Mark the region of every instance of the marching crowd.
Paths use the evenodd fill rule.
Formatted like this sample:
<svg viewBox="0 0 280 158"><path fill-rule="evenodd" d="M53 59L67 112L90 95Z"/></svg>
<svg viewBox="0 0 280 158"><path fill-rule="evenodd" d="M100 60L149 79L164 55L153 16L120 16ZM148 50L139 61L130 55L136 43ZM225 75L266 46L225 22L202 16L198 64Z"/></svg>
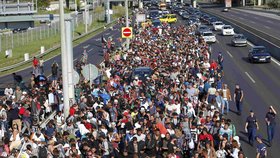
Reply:
<svg viewBox="0 0 280 158"><path fill-rule="evenodd" d="M14 77L17 87L15 91L11 86L5 89L5 97L1 98L0 109L1 128L0 137L0 157L45 158L109 158L114 157L143 158L184 158L241 158L245 157L234 125L231 120L226 117L229 112L231 100L236 100L238 110L241 114L241 105L243 93L238 84L233 94L223 79L223 58L221 53L217 60L212 58L208 46L201 37L194 34L196 26L174 26L164 25L161 30L150 26L143 28L135 28L136 34L132 40L129 49L119 49L107 52L103 72L103 82L96 84L82 79L79 84L75 86L75 101L70 109L68 118L63 115L62 77L58 74L58 66L55 62L52 68L52 76L50 81L35 79L38 75L34 76L28 89L21 85L22 78L14 73ZM40 128L39 123L47 118L54 111L58 112L55 118L49 121L45 128ZM133 70L138 67L150 67L152 74L143 72L132 76ZM260 157L265 156L267 152L261 148L258 152ZM272 106L272 113L267 119L273 118L273 111L276 113ZM248 126L253 121L248 118ZM262 144L260 137L256 140Z"/></svg>

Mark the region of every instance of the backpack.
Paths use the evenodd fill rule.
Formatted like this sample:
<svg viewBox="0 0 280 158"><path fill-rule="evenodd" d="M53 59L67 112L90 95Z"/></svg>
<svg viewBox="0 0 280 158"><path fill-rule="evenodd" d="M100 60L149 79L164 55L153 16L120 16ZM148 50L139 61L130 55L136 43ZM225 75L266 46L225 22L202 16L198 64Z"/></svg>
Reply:
<svg viewBox="0 0 280 158"><path fill-rule="evenodd" d="M46 147L44 146L39 146L38 151L38 157L41 158L47 158L48 157L48 153Z"/></svg>

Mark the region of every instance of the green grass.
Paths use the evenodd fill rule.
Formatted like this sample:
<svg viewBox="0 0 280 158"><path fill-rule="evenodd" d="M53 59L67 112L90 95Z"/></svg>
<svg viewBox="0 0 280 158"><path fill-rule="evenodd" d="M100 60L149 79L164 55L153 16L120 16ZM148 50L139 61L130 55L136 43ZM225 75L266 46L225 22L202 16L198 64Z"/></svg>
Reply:
<svg viewBox="0 0 280 158"><path fill-rule="evenodd" d="M81 38L74 41L73 44L74 47L87 40L91 38L95 35L100 33L104 31L103 27L100 28L102 29L99 29L93 32L88 34ZM31 66L31 61L29 62L24 64L20 66L13 69L8 70L3 72L0 72L0 76L11 74L12 72L16 72ZM61 52L60 48L57 49L44 55L43 58L45 61L54 57L55 56L59 55ZM6 65L9 60L10 64L10 65L14 64L23 60L24 53L22 54L17 56L18 59L12 59L14 60L8 59L7 58ZM60 38L59 34L57 37L51 40L50 39L46 39L49 43L51 45L59 44ZM23 49L35 49L39 51L40 47L39 49L32 47L34 48L31 48L31 46L35 46L41 43L46 42L44 41L36 41L38 42L34 42L34 44L28 44L30 48L22 48L21 51L25 50ZM105 24L104 22L101 22L97 23L93 23L91 27L89 27L89 30L91 30L100 26L104 26ZM1 57L3 54L1 54L0 59L0 63L2 64L1 61L2 58ZM113 25L112 23L110 26ZM35 51L34 56L36 53ZM54 43L51 43L52 42Z"/></svg>

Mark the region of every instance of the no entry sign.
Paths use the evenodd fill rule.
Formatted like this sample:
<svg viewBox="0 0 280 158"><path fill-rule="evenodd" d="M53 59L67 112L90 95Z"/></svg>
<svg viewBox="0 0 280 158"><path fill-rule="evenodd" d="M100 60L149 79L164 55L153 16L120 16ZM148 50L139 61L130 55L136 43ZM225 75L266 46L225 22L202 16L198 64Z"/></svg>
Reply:
<svg viewBox="0 0 280 158"><path fill-rule="evenodd" d="M132 38L132 33L133 35L132 31L132 27L122 27L122 38Z"/></svg>

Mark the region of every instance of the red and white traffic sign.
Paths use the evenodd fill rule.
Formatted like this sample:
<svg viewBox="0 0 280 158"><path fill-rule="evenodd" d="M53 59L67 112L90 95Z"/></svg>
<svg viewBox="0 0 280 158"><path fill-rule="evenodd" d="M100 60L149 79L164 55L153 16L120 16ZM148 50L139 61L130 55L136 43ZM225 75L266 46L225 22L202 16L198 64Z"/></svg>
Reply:
<svg viewBox="0 0 280 158"><path fill-rule="evenodd" d="M132 33L133 35L132 31L132 27L122 27L122 38L132 38Z"/></svg>

